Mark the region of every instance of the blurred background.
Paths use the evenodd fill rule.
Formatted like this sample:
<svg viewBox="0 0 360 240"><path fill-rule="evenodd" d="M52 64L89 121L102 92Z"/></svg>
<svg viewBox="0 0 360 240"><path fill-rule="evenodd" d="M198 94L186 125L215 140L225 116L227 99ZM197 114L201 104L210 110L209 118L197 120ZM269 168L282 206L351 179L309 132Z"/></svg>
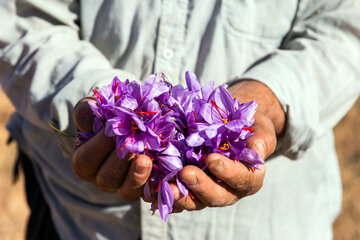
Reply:
<svg viewBox="0 0 360 240"><path fill-rule="evenodd" d="M360 240L360 100L358 100L354 107L350 111L335 128L336 144L340 165L344 191L343 196L343 205L341 213L334 224L334 240ZM24 181L22 173L19 180L15 183L12 183L12 177L13 165L17 155L15 143L6 144L9 135L5 128L6 123L13 109L9 101L0 89L0 213L0 240L13 240L24 239L26 226L26 220L29 214L24 191Z"/></svg>

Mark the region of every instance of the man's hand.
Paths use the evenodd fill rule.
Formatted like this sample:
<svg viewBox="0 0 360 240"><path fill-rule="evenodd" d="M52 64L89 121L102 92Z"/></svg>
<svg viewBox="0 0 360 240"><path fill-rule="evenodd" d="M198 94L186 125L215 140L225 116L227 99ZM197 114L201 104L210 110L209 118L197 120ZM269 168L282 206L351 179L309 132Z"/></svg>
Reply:
<svg viewBox="0 0 360 240"><path fill-rule="evenodd" d="M251 195L259 191L262 186L265 174L265 165L261 165L260 170L254 170L247 167L241 163L231 160L220 154L210 154L205 160L207 168L218 178L222 180L220 183L206 174L200 169L194 166L187 166L182 169L179 175L181 179L193 193L194 198L189 197L185 198L174 183L171 184L175 199L173 212L180 212L183 210L198 210L207 207L218 207L230 205L235 203L240 199L246 196ZM237 97L240 103L256 100L259 104L255 119L253 136L249 137L246 141L247 147L256 151L264 160L275 151L276 143L276 137L281 135L284 131L285 119L285 115L276 97L268 87L261 83L253 80L248 80L236 84L229 88L229 90L233 97Z"/></svg>
<svg viewBox="0 0 360 240"><path fill-rule="evenodd" d="M151 173L152 165L150 158L145 155L140 155L134 158L130 155L122 159L117 158L114 139L105 136L103 129L88 141L80 145L75 146L72 162L73 173L83 180L92 183L101 190L112 193L117 192L124 201L137 201L142 195L143 191L143 187ZM91 98L84 98L77 103L73 110L73 118L78 130L85 132L93 132L93 122L94 118L91 110L87 102L94 100Z"/></svg>

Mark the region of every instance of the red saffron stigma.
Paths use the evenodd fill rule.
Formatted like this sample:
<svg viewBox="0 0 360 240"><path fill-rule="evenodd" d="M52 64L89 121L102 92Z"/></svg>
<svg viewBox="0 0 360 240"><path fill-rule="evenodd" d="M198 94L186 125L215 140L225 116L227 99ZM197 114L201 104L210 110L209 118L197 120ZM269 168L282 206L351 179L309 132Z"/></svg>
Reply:
<svg viewBox="0 0 360 240"><path fill-rule="evenodd" d="M216 104L213 100L210 101L211 103L215 108L218 113L221 117L222 118L224 118L222 114L221 114L219 110L221 110L224 114L225 112L226 118L227 120L228 118L228 114L222 109L218 106Z"/></svg>
<svg viewBox="0 0 360 240"><path fill-rule="evenodd" d="M148 146L147 148L145 148L147 156L149 157L152 162L153 162L153 159L150 154L148 150Z"/></svg>
<svg viewBox="0 0 360 240"><path fill-rule="evenodd" d="M204 164L205 163L206 153L202 156L201 162Z"/></svg>
<svg viewBox="0 0 360 240"><path fill-rule="evenodd" d="M186 127L179 127L182 129L194 129L194 127L190 126L191 127L184 126Z"/></svg>
<svg viewBox="0 0 360 240"><path fill-rule="evenodd" d="M134 139L135 131L134 131L131 138L131 143L132 143Z"/></svg>
<svg viewBox="0 0 360 240"><path fill-rule="evenodd" d="M158 192L161 184L163 182L161 181L160 181L157 187L156 192Z"/></svg>
<svg viewBox="0 0 360 240"><path fill-rule="evenodd" d="M123 150L130 140L129 137L125 142L123 146L122 146L120 150Z"/></svg>
<svg viewBox="0 0 360 240"><path fill-rule="evenodd" d="M114 94L116 94L116 91L119 84L119 80L118 83L117 81L114 89Z"/></svg>
<svg viewBox="0 0 360 240"><path fill-rule="evenodd" d="M103 103L103 101L101 97L100 96L99 92L95 89L93 89L93 92L96 98L100 100L101 103Z"/></svg>
<svg viewBox="0 0 360 240"><path fill-rule="evenodd" d="M167 108L172 109L178 107L178 105L173 106L169 107L170 106L164 106L164 104L162 104L161 103L160 108Z"/></svg>
<svg viewBox="0 0 360 240"><path fill-rule="evenodd" d="M161 134L159 135L158 135L163 146L164 148L166 145L163 139L161 138L162 134ZM165 139L166 141L166 138Z"/></svg>
<svg viewBox="0 0 360 240"><path fill-rule="evenodd" d="M188 194L193 200L194 198L194 197L189 191Z"/></svg>
<svg viewBox="0 0 360 240"><path fill-rule="evenodd" d="M123 124L118 124L118 127L125 126L125 125L129 125L129 123L121 123Z"/></svg>
<svg viewBox="0 0 360 240"><path fill-rule="evenodd" d="M163 116L170 112L172 110L170 109L163 114L161 115Z"/></svg>
<svg viewBox="0 0 360 240"><path fill-rule="evenodd" d="M143 115L148 115L155 114L158 112L146 112L140 111L136 111L136 113Z"/></svg>
<svg viewBox="0 0 360 240"><path fill-rule="evenodd" d="M194 110L192 112L194 116L194 120L196 123L196 116Z"/></svg>
<svg viewBox="0 0 360 240"><path fill-rule="evenodd" d="M231 157L236 161L240 161L239 162L241 161L239 160L230 152L229 152Z"/></svg>
<svg viewBox="0 0 360 240"><path fill-rule="evenodd" d="M254 129L249 127L245 127L247 128L242 128L242 130L250 131L250 133L252 133Z"/></svg>

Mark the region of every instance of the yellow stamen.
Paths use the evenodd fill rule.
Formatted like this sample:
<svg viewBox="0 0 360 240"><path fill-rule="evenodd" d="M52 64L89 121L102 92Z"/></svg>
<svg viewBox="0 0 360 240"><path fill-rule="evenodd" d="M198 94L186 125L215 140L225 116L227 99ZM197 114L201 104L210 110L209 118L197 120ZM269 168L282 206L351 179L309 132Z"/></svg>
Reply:
<svg viewBox="0 0 360 240"><path fill-rule="evenodd" d="M219 119L221 120L225 123L223 124L227 124L228 123L228 119L226 118L227 119L224 118Z"/></svg>
<svg viewBox="0 0 360 240"><path fill-rule="evenodd" d="M218 147L220 149L225 151L229 149L229 144L228 143L224 143L222 146Z"/></svg>
<svg viewBox="0 0 360 240"><path fill-rule="evenodd" d="M134 132L139 129L137 125L136 125L134 121L131 121L132 126L131 127L131 131Z"/></svg>

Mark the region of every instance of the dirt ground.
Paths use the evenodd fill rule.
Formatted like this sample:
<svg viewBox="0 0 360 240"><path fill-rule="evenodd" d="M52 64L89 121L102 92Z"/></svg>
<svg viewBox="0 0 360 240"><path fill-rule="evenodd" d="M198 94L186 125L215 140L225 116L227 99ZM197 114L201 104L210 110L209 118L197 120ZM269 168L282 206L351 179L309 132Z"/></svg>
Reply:
<svg viewBox="0 0 360 240"><path fill-rule="evenodd" d="M356 104L341 122L335 127L336 143L340 164L344 190L343 197L343 208L340 215L334 224L334 240L360 240L360 99ZM26 226L26 222L29 212L25 202L24 186L23 175L19 180L16 184L12 184L12 169L16 156L16 145L13 143L9 145L6 144L8 136L5 125L10 114L13 110L13 108L0 89L0 213L0 239L5 240L11 240L24 239Z"/></svg>

